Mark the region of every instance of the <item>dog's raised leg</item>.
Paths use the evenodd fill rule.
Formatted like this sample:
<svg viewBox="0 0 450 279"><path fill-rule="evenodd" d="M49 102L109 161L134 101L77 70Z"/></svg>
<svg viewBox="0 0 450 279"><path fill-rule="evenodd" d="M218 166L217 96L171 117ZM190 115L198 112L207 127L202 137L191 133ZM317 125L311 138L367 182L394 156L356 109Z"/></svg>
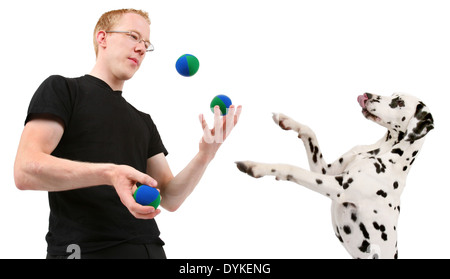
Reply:
<svg viewBox="0 0 450 279"><path fill-rule="evenodd" d="M334 176L311 172L301 168L290 165L282 164L267 164L248 161L240 161L236 163L239 170L255 178L259 178L265 176L275 176L277 180L282 180L291 181L301 185L330 198L333 200L340 201L341 195L345 189L339 185L339 180Z"/></svg>
<svg viewBox="0 0 450 279"><path fill-rule="evenodd" d="M353 160L356 153L354 152L348 152L343 155L334 162L332 164L328 164L324 159L316 136L312 129L305 125L300 123L285 115L281 114L274 113L273 118L274 122L278 125L284 130L291 130L297 132L299 138L303 141L307 155L310 168L311 171L324 174L337 175L342 173L348 164Z"/></svg>

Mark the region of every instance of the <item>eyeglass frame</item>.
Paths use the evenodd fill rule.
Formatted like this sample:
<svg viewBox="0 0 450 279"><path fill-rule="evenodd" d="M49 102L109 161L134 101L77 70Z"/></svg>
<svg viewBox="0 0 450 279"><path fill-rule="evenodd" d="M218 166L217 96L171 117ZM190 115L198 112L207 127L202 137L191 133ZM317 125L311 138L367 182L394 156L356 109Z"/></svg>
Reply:
<svg viewBox="0 0 450 279"><path fill-rule="evenodd" d="M144 47L146 43L149 43L148 49L146 46L146 52L150 52L154 51L154 46L151 42L147 41L144 40L138 32L132 31L103 31L106 33L119 33L128 35L128 36L134 40L133 36L132 38L133 34L134 33L138 35L138 37L135 41L139 44L142 42L144 42Z"/></svg>

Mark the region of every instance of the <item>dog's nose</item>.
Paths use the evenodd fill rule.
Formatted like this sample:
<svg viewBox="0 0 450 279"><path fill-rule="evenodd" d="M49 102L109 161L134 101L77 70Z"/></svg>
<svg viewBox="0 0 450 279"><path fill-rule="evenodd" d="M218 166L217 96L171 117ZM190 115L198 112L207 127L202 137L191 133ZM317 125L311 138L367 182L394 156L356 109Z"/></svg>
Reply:
<svg viewBox="0 0 450 279"><path fill-rule="evenodd" d="M357 100L360 105L362 108L366 108L366 101L370 98L366 95L368 95L368 93L365 93L365 94L358 96Z"/></svg>

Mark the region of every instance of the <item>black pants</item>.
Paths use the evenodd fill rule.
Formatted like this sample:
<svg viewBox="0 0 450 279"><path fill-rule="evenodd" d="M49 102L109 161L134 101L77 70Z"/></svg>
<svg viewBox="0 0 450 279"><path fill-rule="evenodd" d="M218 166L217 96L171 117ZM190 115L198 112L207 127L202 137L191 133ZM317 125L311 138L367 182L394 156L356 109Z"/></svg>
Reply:
<svg viewBox="0 0 450 279"><path fill-rule="evenodd" d="M122 243L122 244L90 253L83 253L81 250L80 259L166 259L166 255L164 250L162 246L157 244L138 244ZM47 254L46 259L67 259L69 256L58 256Z"/></svg>

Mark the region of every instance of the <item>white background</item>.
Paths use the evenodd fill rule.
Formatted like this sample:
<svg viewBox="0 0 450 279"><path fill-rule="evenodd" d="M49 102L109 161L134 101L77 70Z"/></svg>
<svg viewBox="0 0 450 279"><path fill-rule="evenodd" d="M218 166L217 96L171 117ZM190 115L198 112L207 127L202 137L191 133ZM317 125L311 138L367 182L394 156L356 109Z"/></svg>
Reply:
<svg viewBox="0 0 450 279"><path fill-rule="evenodd" d="M152 21L150 38L156 49L147 56L139 72L125 86L123 96L139 109L151 114L170 153L168 159L174 173L178 173L195 155L202 132L197 115L204 112L211 126L213 117L208 104L216 94L225 94L244 107L240 122L219 152L194 192L176 213L162 212L157 218L168 258L350 258L335 236L331 225L330 200L297 184L276 181L272 178L254 179L238 171L233 161L244 160L293 164L308 168L303 145L294 133L282 131L271 119L272 112L282 112L313 128L318 136L325 159L330 163L355 145L373 143L384 135L385 129L363 118L356 97L365 92L387 95L397 92L405 92L421 98L430 108L435 120L435 129L429 135L410 173L402 199L398 245L400 258L448 258L450 227L448 222L450 189L448 162L450 156L448 147L450 75L450 7L446 1L429 0L329 1L248 0L132 1L3 1L1 5L1 89L3 100L0 104L2 134L0 179L0 258L44 258L46 254L45 236L48 224L48 193L16 190L13 178L13 164L29 101L36 89L45 78L53 74L75 77L89 73L96 61L91 39L94 26L102 13L114 9L132 7L148 11ZM199 72L189 79L178 75L174 66L177 58L186 53L195 54L201 62Z"/></svg>

